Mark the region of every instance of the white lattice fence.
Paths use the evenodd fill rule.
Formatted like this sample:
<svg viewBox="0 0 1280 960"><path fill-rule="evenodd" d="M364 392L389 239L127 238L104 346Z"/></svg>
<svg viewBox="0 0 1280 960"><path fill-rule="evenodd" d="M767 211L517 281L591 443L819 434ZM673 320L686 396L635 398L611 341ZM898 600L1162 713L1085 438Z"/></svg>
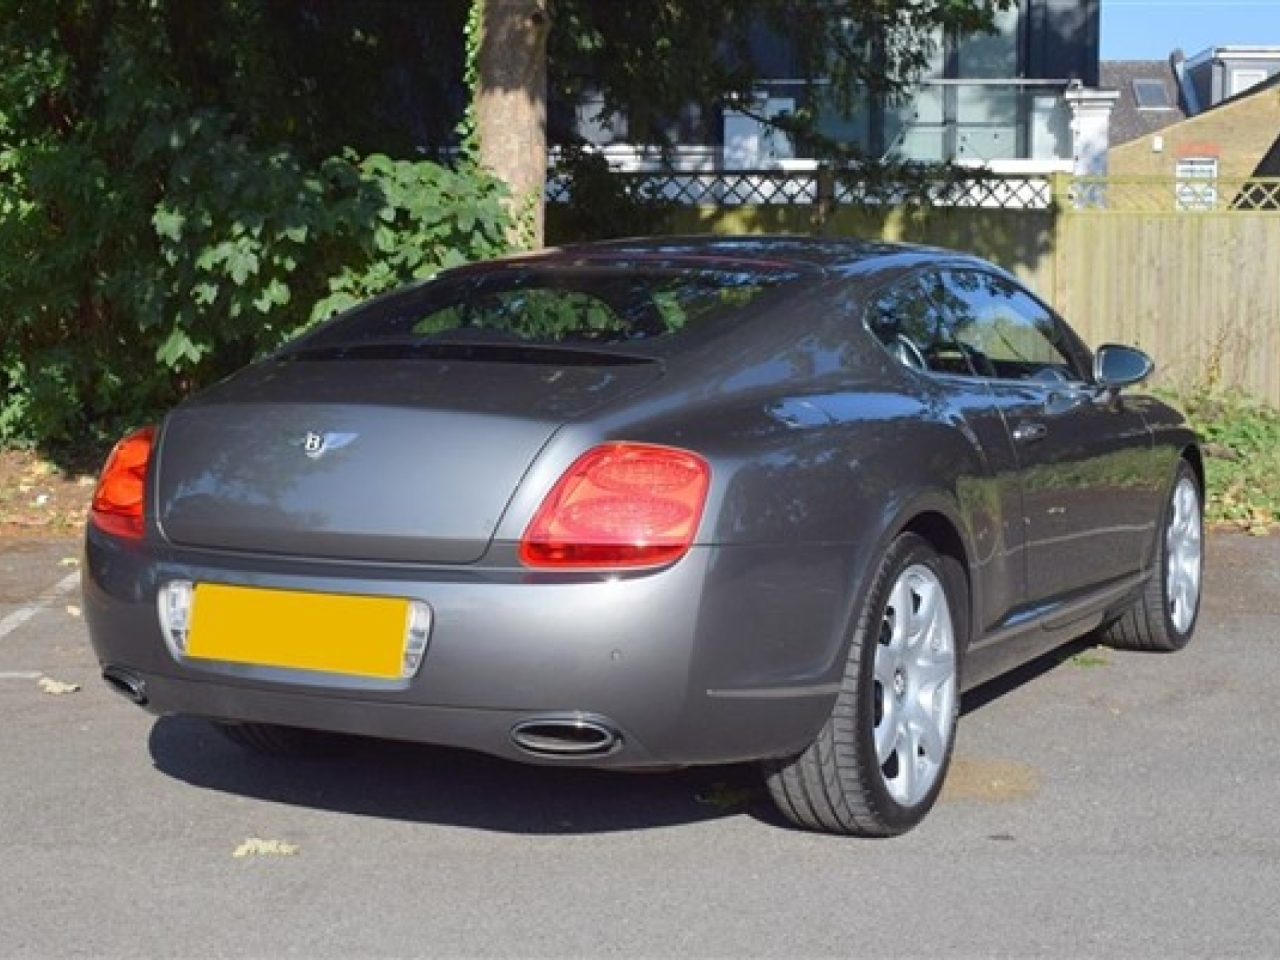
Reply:
<svg viewBox="0 0 1280 960"><path fill-rule="evenodd" d="M1213 177L1132 177L1076 178L1072 181L1068 196L1073 209L1110 213L1173 213L1186 214L1241 211L1248 212L1280 211L1280 178Z"/></svg>
<svg viewBox="0 0 1280 960"><path fill-rule="evenodd" d="M861 180L854 175L834 175L815 170L765 170L755 171L684 172L619 172L615 174L634 196L686 205L705 206L789 206L815 204L824 199L836 204L875 207L909 204L992 209L1049 209L1053 200L1052 180L1046 175L1016 176L978 174L971 178L920 181L900 184ZM553 203L570 201L571 184L563 178L554 178L548 183L547 200Z"/></svg>

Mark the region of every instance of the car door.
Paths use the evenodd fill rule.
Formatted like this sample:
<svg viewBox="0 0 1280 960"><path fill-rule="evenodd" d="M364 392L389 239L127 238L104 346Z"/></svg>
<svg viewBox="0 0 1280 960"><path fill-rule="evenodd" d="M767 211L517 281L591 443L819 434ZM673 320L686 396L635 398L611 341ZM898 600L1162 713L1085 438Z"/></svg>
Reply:
<svg viewBox="0 0 1280 960"><path fill-rule="evenodd" d="M1150 432L1140 412L1093 386L1090 355L1064 323L1041 302L1007 278L975 267L944 270L936 291L954 338L975 376L983 381L1001 412L1017 459L1024 509L1028 601L1065 597L1137 571L1152 536L1160 490L1152 484L1154 451Z"/></svg>
<svg viewBox="0 0 1280 960"><path fill-rule="evenodd" d="M895 360L914 372L908 375L908 388L920 392L939 421L960 425L971 440L980 470L958 482L955 496L967 525L971 560L979 574L974 611L981 634L1000 622L1025 599L1025 579L1023 505L1015 455L1003 416L986 385L974 378L958 345L949 337L947 320L933 291L939 282L936 273L927 270L901 278L879 290L871 302L865 324Z"/></svg>

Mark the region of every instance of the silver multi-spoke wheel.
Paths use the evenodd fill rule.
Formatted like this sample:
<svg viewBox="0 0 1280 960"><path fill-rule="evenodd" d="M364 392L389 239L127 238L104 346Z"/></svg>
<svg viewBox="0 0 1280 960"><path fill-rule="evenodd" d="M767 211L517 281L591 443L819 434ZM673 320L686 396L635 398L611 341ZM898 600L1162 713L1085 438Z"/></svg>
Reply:
<svg viewBox="0 0 1280 960"><path fill-rule="evenodd" d="M1113 646L1134 650L1173 651L1185 647L1193 634L1199 610L1203 570L1203 503L1199 476L1185 459L1178 463L1161 518L1162 526L1156 544L1153 573L1138 599L1103 631L1102 639Z"/></svg>
<svg viewBox="0 0 1280 960"><path fill-rule="evenodd" d="M915 806L933 789L944 767L955 719L957 684L955 632L945 589L937 573L918 563L902 571L891 589L884 613L874 659L874 740L876 756L888 795L903 806Z"/></svg>
<svg viewBox="0 0 1280 960"><path fill-rule="evenodd" d="M968 628L967 581L960 563L915 534L904 533L894 540L880 560L869 583L853 629L843 682L829 717L812 744L799 755L765 764L769 789L780 810L795 823L812 829L863 836L890 836L910 830L924 818L939 796L954 744L959 700L959 664Z"/></svg>
<svg viewBox="0 0 1280 960"><path fill-rule="evenodd" d="M1192 478L1182 476L1178 481L1173 492L1165 536L1166 566L1166 593L1169 615L1175 629L1180 633L1187 633L1194 622L1198 609L1201 587L1203 549L1202 536L1202 513L1198 487Z"/></svg>

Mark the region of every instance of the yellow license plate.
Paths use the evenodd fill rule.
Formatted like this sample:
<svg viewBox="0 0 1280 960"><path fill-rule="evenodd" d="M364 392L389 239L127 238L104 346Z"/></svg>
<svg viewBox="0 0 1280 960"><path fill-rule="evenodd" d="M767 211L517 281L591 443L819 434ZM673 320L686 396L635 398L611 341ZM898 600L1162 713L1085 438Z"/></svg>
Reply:
<svg viewBox="0 0 1280 960"><path fill-rule="evenodd" d="M400 678L404 658L408 601L401 599L283 591L202 583L195 587L186 653L193 658L383 678Z"/></svg>

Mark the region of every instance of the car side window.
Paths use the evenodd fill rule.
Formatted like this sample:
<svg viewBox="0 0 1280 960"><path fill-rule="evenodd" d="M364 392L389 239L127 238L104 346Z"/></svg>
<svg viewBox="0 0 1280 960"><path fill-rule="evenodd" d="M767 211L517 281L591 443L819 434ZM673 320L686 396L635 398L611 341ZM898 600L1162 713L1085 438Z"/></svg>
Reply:
<svg viewBox="0 0 1280 960"><path fill-rule="evenodd" d="M951 335L964 351L975 373L983 378L1058 382L1081 381L1085 379L1067 348L1061 326L1053 314L1027 293L1003 278L981 270L957 270L944 271L939 289L940 302L947 316Z"/></svg>
<svg viewBox="0 0 1280 960"><path fill-rule="evenodd" d="M867 317L867 326L891 355L906 366L922 370L938 370L932 360L941 354L946 338L946 322L936 303L919 277L913 277L882 291L871 305Z"/></svg>

